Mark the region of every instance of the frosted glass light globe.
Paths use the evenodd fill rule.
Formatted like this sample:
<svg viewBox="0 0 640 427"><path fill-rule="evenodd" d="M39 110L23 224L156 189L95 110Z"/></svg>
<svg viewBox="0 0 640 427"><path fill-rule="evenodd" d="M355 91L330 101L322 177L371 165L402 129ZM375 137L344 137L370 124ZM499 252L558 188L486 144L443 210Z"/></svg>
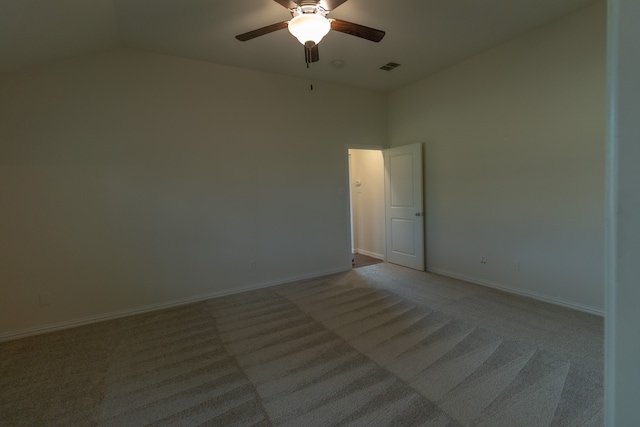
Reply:
<svg viewBox="0 0 640 427"><path fill-rule="evenodd" d="M329 31L331 26L329 20L322 16L314 13L308 13L306 14L301 14L296 16L289 21L288 28L291 34L295 36L300 42L302 44L306 46L308 42L314 43L311 47L319 43L322 39Z"/></svg>

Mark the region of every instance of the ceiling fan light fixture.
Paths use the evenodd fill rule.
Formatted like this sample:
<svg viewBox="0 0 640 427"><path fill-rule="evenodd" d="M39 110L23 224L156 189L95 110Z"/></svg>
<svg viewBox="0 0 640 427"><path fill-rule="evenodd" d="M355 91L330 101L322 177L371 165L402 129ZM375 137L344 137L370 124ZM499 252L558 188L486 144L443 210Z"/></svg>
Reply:
<svg viewBox="0 0 640 427"><path fill-rule="evenodd" d="M312 47L318 44L326 34L330 31L331 27L330 21L322 15L314 13L304 13L296 16L291 19L288 24L288 28L291 34L299 40L301 44L307 46L309 41L313 43Z"/></svg>

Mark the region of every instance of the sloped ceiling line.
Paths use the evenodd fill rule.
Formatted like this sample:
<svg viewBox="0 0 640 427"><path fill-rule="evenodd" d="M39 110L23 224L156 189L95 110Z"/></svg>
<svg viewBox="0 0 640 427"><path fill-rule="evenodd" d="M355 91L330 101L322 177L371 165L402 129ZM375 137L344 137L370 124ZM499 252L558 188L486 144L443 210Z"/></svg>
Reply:
<svg viewBox="0 0 640 427"><path fill-rule="evenodd" d="M289 19L289 12L273 0L68 0L61 2L46 0L4 1L0 9L0 72L9 72L76 56L124 47L208 61L220 64L356 86L382 91L393 90L454 64L519 35L597 2L593 0L556 0L552 1L528 0L408 0L400 3L389 0L348 0L329 16L387 31L386 36L379 44L333 31L320 44L320 61L307 70L303 50L287 31L278 31L247 42L239 42L233 36L253 29ZM386 73L378 68L389 61L400 63L404 65L393 73ZM339 68L331 67L331 61L341 60L345 66Z"/></svg>

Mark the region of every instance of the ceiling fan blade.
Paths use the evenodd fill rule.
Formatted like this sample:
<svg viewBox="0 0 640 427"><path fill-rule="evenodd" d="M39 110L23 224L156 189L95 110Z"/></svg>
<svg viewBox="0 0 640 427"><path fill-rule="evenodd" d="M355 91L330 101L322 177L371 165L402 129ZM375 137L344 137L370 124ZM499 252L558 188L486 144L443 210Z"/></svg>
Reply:
<svg viewBox="0 0 640 427"><path fill-rule="evenodd" d="M311 48L307 48L306 46L304 47L305 55L305 62L308 64L314 62L318 62L319 60L319 54L318 45L315 45Z"/></svg>
<svg viewBox="0 0 640 427"><path fill-rule="evenodd" d="M237 37L235 38L241 41L246 41L263 35L283 29L288 27L288 21L284 21L279 23L278 23L267 26L251 31L235 36Z"/></svg>
<svg viewBox="0 0 640 427"><path fill-rule="evenodd" d="M319 3L325 10L330 11L334 10L335 9L347 1L348 0L321 0Z"/></svg>
<svg viewBox="0 0 640 427"><path fill-rule="evenodd" d="M386 33L384 31L349 22L337 19L331 19L331 29L336 31L341 32L362 38L375 42L379 42L384 37Z"/></svg>
<svg viewBox="0 0 640 427"><path fill-rule="evenodd" d="M298 4L293 1L289 0L273 0L278 3L284 7L288 9L294 9L298 7Z"/></svg>

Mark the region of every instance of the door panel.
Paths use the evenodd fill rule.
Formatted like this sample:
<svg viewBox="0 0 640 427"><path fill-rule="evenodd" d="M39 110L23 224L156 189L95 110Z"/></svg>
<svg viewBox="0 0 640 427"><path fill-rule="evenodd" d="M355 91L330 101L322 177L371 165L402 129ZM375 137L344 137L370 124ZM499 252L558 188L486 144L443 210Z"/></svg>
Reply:
<svg viewBox="0 0 640 427"><path fill-rule="evenodd" d="M418 143L384 150L385 177L386 261L424 271L424 227L422 153L422 144Z"/></svg>
<svg viewBox="0 0 640 427"><path fill-rule="evenodd" d="M414 198L413 173L414 175L412 154L398 154L392 155L389 159L389 170L393 172L390 188L391 206L396 207L412 207L415 203Z"/></svg>
<svg viewBox="0 0 640 427"><path fill-rule="evenodd" d="M415 255L415 220L408 220L393 218L391 222L391 232L394 237L392 244L392 251L402 254L409 255Z"/></svg>

